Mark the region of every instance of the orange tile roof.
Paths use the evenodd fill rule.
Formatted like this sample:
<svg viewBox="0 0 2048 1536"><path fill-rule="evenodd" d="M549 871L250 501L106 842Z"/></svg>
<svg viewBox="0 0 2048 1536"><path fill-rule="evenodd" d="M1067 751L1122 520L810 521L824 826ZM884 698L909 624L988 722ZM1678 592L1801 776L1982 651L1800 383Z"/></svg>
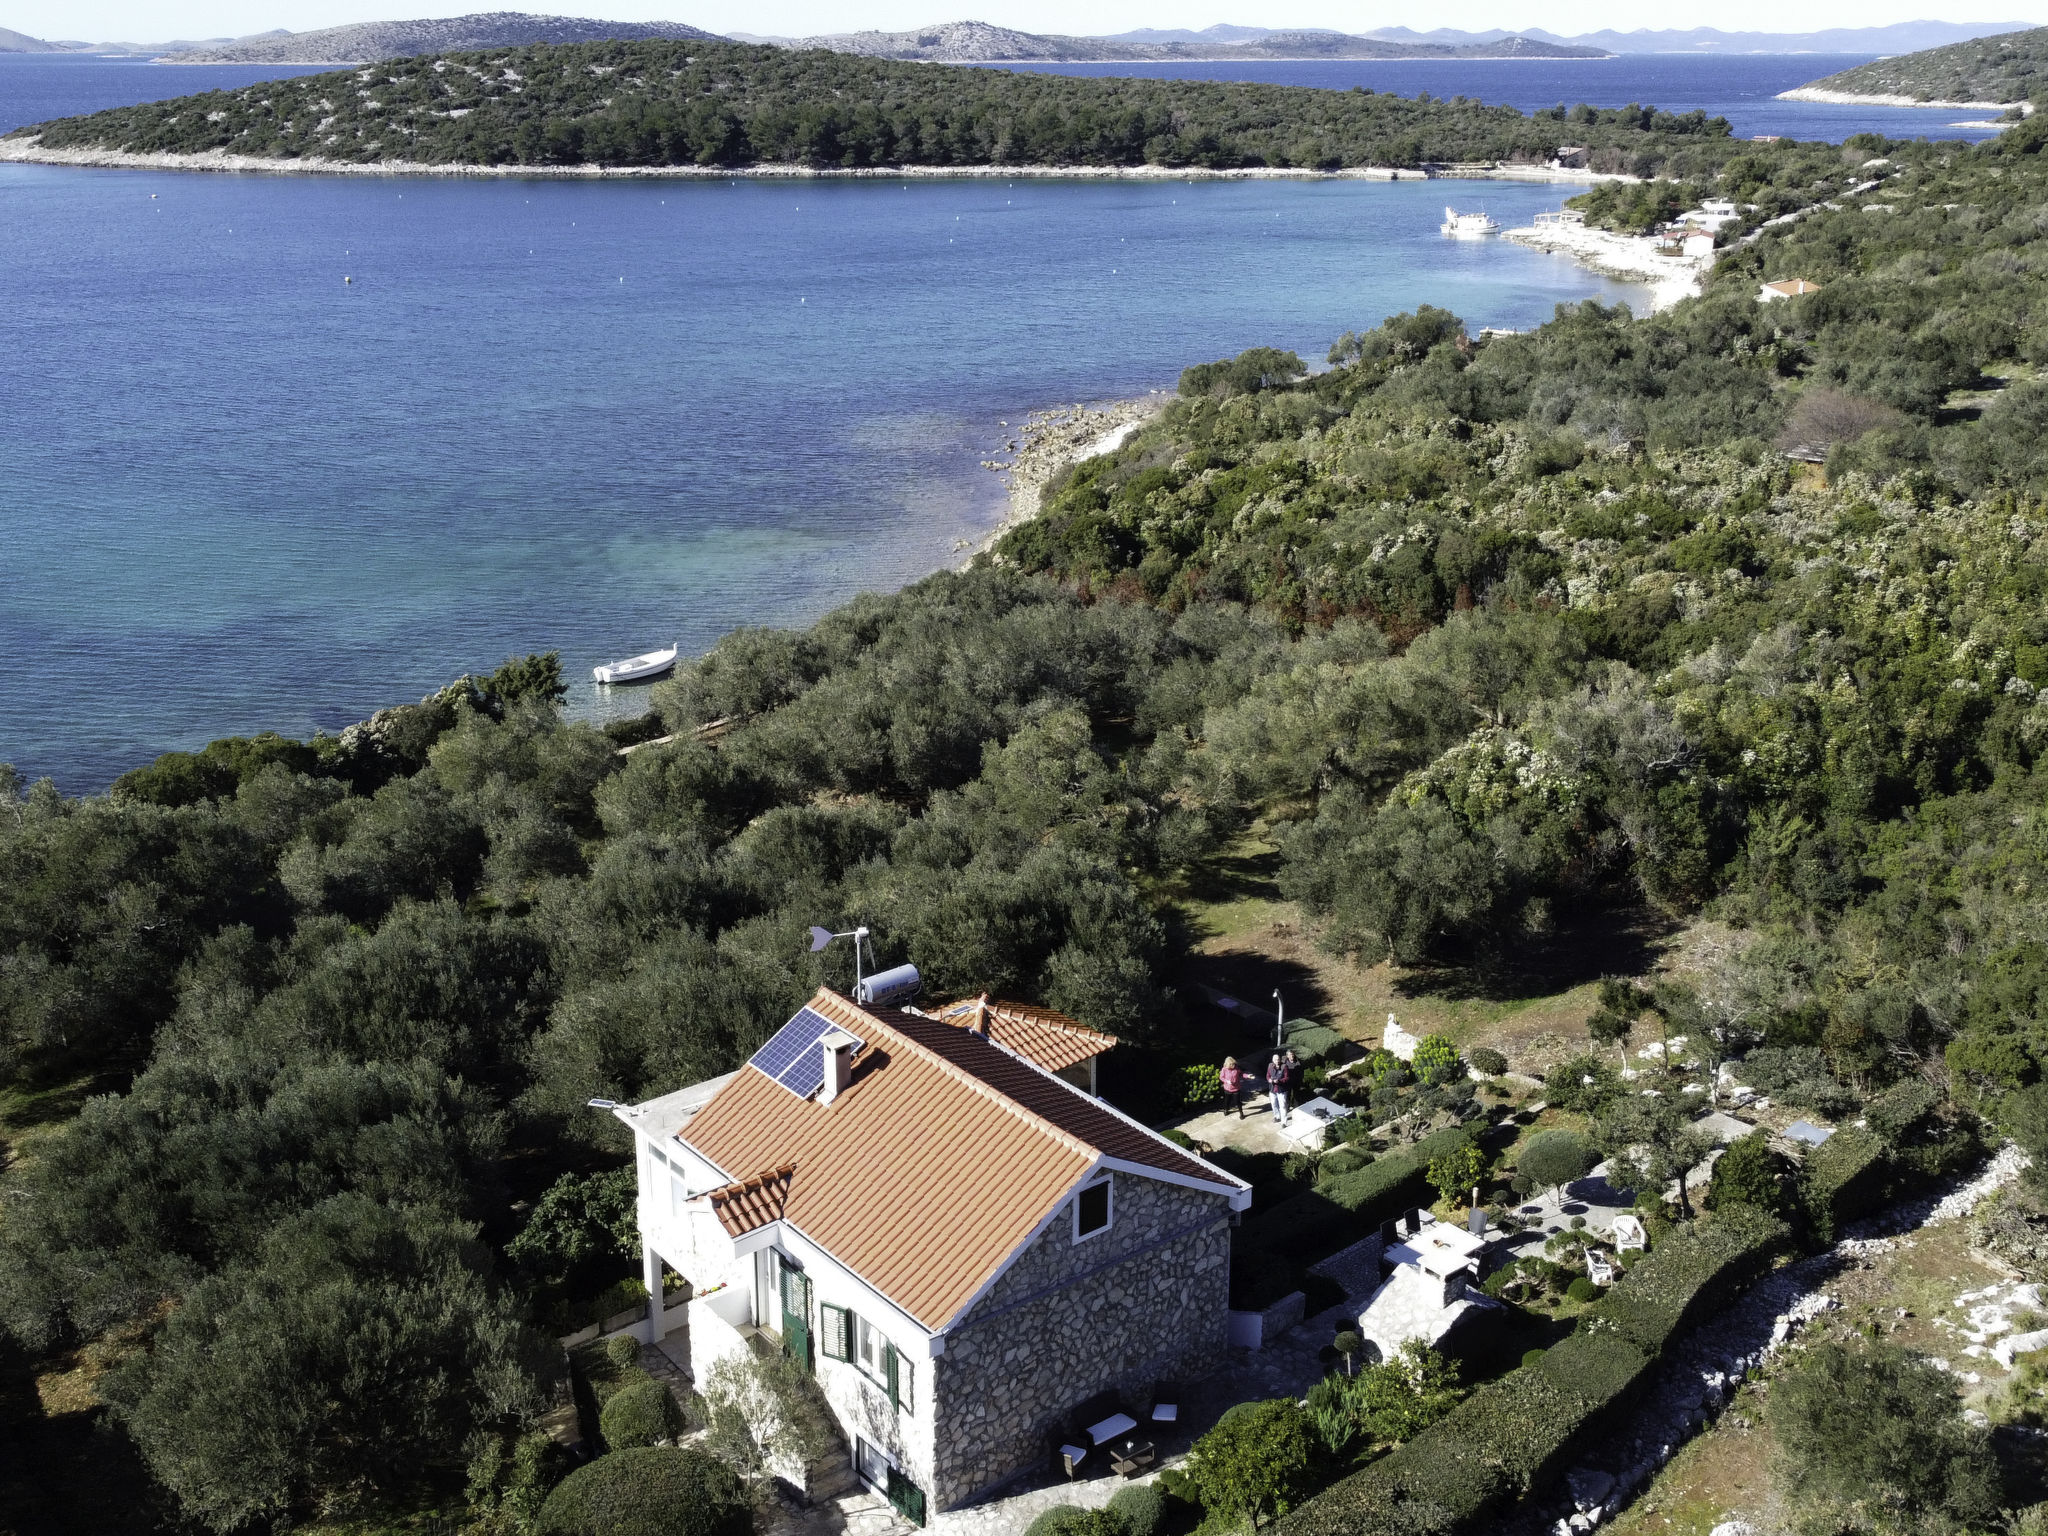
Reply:
<svg viewBox="0 0 2048 1536"><path fill-rule="evenodd" d="M747 1178L709 1193L707 1198L716 1216L729 1235L737 1237L782 1217L794 1168L792 1164L785 1164L771 1172Z"/></svg>
<svg viewBox="0 0 2048 1536"><path fill-rule="evenodd" d="M1051 1072L1061 1072L1118 1045L1118 1038L1055 1011L1023 1004L989 1001L985 996L952 1004L935 1015L946 1022L985 1033L991 1040Z"/></svg>
<svg viewBox="0 0 2048 1536"><path fill-rule="evenodd" d="M1062 1204L1085 1173L1104 1155L1212 1186L1226 1196L1241 1183L1076 1090L954 1024L888 1009L866 1010L823 988L808 1006L866 1042L855 1059L851 1083L830 1106L796 1096L754 1067L744 1068L688 1122L679 1137L739 1183L711 1197L729 1233L753 1229L773 1190L780 1192L780 1216L928 1329L946 1326Z"/></svg>

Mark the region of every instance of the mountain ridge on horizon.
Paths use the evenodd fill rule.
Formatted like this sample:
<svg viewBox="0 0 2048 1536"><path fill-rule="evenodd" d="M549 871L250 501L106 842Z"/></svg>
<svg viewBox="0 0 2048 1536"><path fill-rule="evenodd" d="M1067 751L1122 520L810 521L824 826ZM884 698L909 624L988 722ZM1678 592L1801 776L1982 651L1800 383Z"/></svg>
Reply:
<svg viewBox="0 0 2048 1536"><path fill-rule="evenodd" d="M862 31L795 38L733 32L733 40L942 62L982 62L1013 58L1073 62L1168 62L1206 58L1596 57L1605 54L1728 54L1786 52L1905 53L2031 28L2036 22L1954 22L1924 19L1881 26L1783 34L1703 28L1612 30L1563 35L1543 28L1466 30L1383 27L1362 32L1217 23L1205 28L1143 28L1116 34L1077 36L1031 33L972 20L938 23L899 32ZM95 53L158 57L186 63L352 63L429 51L620 38L717 36L684 23L629 23L515 12L488 12L452 18L359 23L298 33L279 28L244 36L147 44L47 41L0 27L0 53Z"/></svg>

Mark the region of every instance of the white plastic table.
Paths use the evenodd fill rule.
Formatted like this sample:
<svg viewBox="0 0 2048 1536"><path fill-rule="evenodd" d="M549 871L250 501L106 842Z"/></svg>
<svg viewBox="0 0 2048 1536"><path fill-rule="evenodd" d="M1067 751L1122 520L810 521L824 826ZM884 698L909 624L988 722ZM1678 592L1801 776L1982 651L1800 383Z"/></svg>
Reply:
<svg viewBox="0 0 2048 1536"><path fill-rule="evenodd" d="M1087 1428L1093 1444L1097 1446L1137 1428L1137 1421L1129 1415L1120 1412Z"/></svg>

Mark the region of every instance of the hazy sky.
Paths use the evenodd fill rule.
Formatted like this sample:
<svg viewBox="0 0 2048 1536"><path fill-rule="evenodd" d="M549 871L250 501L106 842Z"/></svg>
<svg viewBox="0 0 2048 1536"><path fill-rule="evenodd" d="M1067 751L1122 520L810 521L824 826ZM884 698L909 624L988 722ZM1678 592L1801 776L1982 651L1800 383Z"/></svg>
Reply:
<svg viewBox="0 0 2048 1536"><path fill-rule="evenodd" d="M458 0L451 4L401 0L0 0L0 26L47 38L139 41L238 35L281 27L295 31L398 16L447 16L494 9L518 9L601 16L609 20L679 20L711 30L800 35L874 27L896 29L968 17L1039 32L1106 33L1140 27L1204 26L1219 21L1276 26L1311 26L1360 31L1383 26L1544 27L1562 34L1601 28L1716 26L1724 29L1807 30L1918 19L1929 15L2039 21L2048 15L2043 2L1959 6L1956 0L1821 0L1789 8L1779 0L1675 0L1650 8L1624 0L1442 0L1427 7L1341 0L955 0L558 0Z"/></svg>

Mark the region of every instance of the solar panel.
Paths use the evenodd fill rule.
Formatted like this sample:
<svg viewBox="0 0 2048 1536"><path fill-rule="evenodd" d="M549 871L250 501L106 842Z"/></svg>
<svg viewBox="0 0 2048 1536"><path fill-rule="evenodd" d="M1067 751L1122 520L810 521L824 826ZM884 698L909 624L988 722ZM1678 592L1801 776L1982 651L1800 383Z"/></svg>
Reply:
<svg viewBox="0 0 2048 1536"><path fill-rule="evenodd" d="M826 1034L839 1027L809 1007L804 1007L750 1058L750 1063L800 1098L808 1098L823 1086L823 1062L819 1043Z"/></svg>

